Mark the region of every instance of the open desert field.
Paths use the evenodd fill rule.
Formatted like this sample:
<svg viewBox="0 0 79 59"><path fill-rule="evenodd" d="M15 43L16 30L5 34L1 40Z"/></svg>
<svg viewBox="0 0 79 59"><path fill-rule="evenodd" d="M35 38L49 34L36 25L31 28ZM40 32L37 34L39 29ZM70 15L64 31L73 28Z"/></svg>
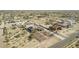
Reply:
<svg viewBox="0 0 79 59"><path fill-rule="evenodd" d="M51 10L37 10L39 11L35 10L16 10L18 11L14 10L1 10L0 13L0 48L78 48L79 46L79 41L78 43L79 39L79 11L67 10L68 11L64 10L65 11L61 10L59 11Z"/></svg>

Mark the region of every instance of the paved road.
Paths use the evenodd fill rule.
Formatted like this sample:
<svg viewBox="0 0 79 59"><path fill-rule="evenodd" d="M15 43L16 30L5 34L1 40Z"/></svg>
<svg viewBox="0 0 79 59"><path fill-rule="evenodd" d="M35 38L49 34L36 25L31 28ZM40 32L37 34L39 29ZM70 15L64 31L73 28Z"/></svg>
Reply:
<svg viewBox="0 0 79 59"><path fill-rule="evenodd" d="M77 31L76 33L72 33L69 37L64 40L61 41L49 47L50 48L62 48L67 45L72 43L74 41L78 39L75 39L75 38L78 33Z"/></svg>
<svg viewBox="0 0 79 59"><path fill-rule="evenodd" d="M3 29L0 29L0 48L5 48L6 46L3 42L5 39L3 35Z"/></svg>

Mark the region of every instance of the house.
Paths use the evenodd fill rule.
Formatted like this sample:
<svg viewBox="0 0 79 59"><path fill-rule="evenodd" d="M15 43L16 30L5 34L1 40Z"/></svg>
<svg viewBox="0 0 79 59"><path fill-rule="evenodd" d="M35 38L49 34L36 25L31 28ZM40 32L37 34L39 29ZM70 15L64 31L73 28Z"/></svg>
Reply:
<svg viewBox="0 0 79 59"><path fill-rule="evenodd" d="M33 31L33 27L28 27L26 30L31 33Z"/></svg>

